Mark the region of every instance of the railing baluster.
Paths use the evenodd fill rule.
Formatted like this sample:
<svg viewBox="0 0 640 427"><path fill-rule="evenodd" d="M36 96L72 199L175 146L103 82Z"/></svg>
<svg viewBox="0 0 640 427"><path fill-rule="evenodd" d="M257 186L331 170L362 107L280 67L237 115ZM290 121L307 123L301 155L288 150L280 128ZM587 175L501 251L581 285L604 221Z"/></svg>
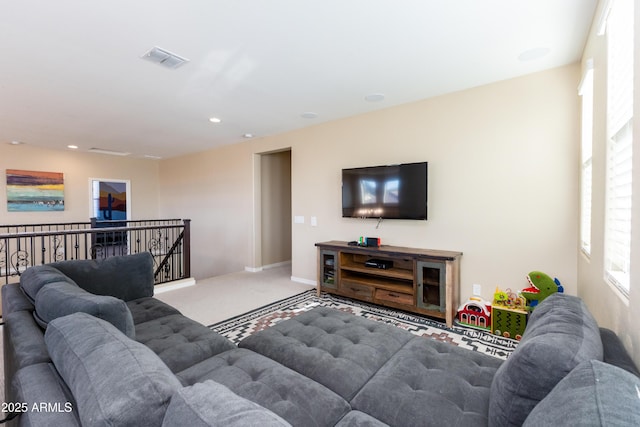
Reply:
<svg viewBox="0 0 640 427"><path fill-rule="evenodd" d="M45 236L41 236L41 257L42 259L41 264L43 264L47 263L46 260L46 249Z"/></svg>

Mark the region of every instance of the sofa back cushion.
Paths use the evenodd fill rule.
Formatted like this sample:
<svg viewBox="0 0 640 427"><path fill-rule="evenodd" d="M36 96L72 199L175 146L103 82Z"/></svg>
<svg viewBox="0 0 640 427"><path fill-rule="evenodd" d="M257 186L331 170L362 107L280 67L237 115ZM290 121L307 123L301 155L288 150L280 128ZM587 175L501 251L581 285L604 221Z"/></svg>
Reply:
<svg viewBox="0 0 640 427"><path fill-rule="evenodd" d="M43 328L47 327L48 323L57 318L78 312L84 312L107 321L131 338L135 338L135 328L130 310L124 301L111 296L95 295L67 282L58 282L45 285L36 296L34 317Z"/></svg>
<svg viewBox="0 0 640 427"><path fill-rule="evenodd" d="M524 427L555 426L559 424L560 420L570 420L570 424L578 426L640 426L640 378L618 367L602 362L592 360L583 362L567 375L531 412L525 421Z"/></svg>
<svg viewBox="0 0 640 427"><path fill-rule="evenodd" d="M153 352L142 344L128 338L108 322L84 313L77 313L57 318L50 322L45 334L45 341L53 363L75 398L79 415L82 425L103 426L157 426L161 425L171 397L181 386L179 381Z"/></svg>
<svg viewBox="0 0 640 427"><path fill-rule="evenodd" d="M291 426L288 422L269 410L234 393L226 387L211 380L209 380L180 390L173 396L162 425L167 427L180 425L194 427L207 427L211 426L240 427L250 426L273 427Z"/></svg>
<svg viewBox="0 0 640 427"><path fill-rule="evenodd" d="M38 265L27 269L20 275L20 286L24 293L31 302L34 303L38 293L46 284L57 282L66 282L73 285L77 285L74 281L59 270L49 265Z"/></svg>
<svg viewBox="0 0 640 427"><path fill-rule="evenodd" d="M77 285L91 293L99 295L106 295L129 301L140 298L153 296L154 288L153 259L150 253L144 252L131 255L117 256L96 260L80 260L66 261L48 264L52 267L57 269L74 281Z"/></svg>
<svg viewBox="0 0 640 427"><path fill-rule="evenodd" d="M598 325L580 298L564 294L554 294L543 301L530 316L528 324L520 343L516 349L497 371L492 383L489 410L489 424L496 426L520 426L535 406L571 371L582 361L594 359L603 360L603 349Z"/></svg>

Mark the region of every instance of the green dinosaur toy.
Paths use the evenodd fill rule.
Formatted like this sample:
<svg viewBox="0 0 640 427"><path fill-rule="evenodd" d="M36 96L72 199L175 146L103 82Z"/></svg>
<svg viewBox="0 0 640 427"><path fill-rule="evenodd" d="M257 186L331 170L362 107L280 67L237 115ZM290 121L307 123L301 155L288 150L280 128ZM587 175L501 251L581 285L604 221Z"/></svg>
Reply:
<svg viewBox="0 0 640 427"><path fill-rule="evenodd" d="M529 303L530 308L532 309L548 296L557 292L563 292L563 288L558 279L551 279L551 277L544 273L539 271L532 271L527 275L527 279L531 287L522 290L521 293Z"/></svg>

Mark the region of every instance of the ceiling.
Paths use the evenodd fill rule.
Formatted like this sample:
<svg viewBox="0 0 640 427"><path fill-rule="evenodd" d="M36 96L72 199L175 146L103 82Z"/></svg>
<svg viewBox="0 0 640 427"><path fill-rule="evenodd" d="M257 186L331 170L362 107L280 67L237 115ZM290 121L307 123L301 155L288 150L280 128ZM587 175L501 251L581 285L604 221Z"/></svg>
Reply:
<svg viewBox="0 0 640 427"><path fill-rule="evenodd" d="M199 0L167 1L9 0L0 2L0 143L21 142L32 146L65 149L71 143L83 151L95 148L128 153L132 156L168 158L245 140L245 133L258 138L490 83L579 61L598 0ZM155 45L190 60L179 68L169 69L141 58ZM364 98L381 93L384 99L371 102ZM220 123L209 122L210 117L220 118Z"/></svg>

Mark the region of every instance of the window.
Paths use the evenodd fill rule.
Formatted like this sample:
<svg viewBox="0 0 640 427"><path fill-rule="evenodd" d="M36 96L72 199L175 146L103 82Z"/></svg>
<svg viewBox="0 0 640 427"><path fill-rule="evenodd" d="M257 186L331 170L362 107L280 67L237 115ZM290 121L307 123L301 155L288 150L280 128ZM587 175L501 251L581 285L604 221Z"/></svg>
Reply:
<svg viewBox="0 0 640 427"><path fill-rule="evenodd" d="M586 255L590 255L591 251L591 222L592 200L592 145L593 123L593 60L589 59L586 64L585 71L582 81L579 88L579 93L582 98L582 107L581 148L581 175L580 238L580 246L582 250Z"/></svg>
<svg viewBox="0 0 640 427"><path fill-rule="evenodd" d="M633 110L633 21L634 17L633 0L613 0L606 25L608 66L607 132L607 173L606 196L605 245L605 277L625 294L629 294L630 276L631 216L632 181L632 146L633 136L632 132Z"/></svg>

